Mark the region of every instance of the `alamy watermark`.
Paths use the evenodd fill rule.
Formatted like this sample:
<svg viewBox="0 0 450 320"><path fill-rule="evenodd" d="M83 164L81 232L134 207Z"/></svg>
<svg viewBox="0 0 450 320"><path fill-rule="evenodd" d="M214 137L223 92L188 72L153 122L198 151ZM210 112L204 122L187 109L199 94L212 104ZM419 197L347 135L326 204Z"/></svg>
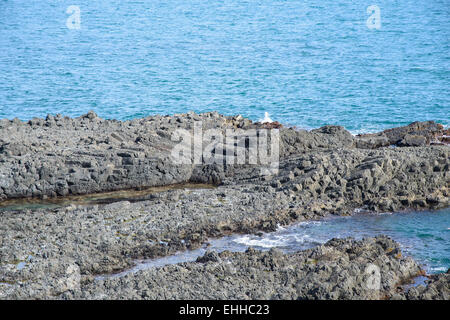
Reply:
<svg viewBox="0 0 450 320"><path fill-rule="evenodd" d="M369 275L366 281L366 285L367 289L374 290L380 290L381 286L381 274L380 269L377 265L373 264L369 264L365 269L365 273Z"/></svg>
<svg viewBox="0 0 450 320"><path fill-rule="evenodd" d="M172 150L171 155L172 161L176 164L199 164L234 165L243 165L245 164L259 166L261 171L261 175L272 175L278 173L279 163L279 151L280 135L278 129L225 129L227 130L213 129L203 130L203 125L201 121L194 122L193 132L185 129L178 129L174 131L171 138L173 142L178 142Z"/></svg>
<svg viewBox="0 0 450 320"><path fill-rule="evenodd" d="M66 21L66 25L68 29L77 30L81 29L81 11L80 7L75 5L72 5L67 8L66 13L70 15L67 19Z"/></svg>
<svg viewBox="0 0 450 320"><path fill-rule="evenodd" d="M367 7L366 12L370 15L366 22L367 27L370 29L375 29L379 30L381 27L381 11L378 5L371 5Z"/></svg>
<svg viewBox="0 0 450 320"><path fill-rule="evenodd" d="M81 10L79 6L75 5L71 5L66 9L66 13L70 16L66 19L66 25L68 29L77 30L81 30ZM366 24L369 29L377 29L377 30L381 29L381 11L379 5L371 5L366 8L366 12L370 15L366 21Z"/></svg>

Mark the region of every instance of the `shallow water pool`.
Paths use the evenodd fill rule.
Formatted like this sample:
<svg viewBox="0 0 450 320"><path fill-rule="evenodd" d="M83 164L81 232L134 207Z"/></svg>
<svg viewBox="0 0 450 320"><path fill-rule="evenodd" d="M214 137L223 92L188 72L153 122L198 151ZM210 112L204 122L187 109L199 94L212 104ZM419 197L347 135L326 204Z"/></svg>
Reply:
<svg viewBox="0 0 450 320"><path fill-rule="evenodd" d="M411 256L423 266L427 273L438 273L447 271L450 266L450 208L440 210L415 212L372 214L358 214L353 216L328 218L321 221L313 221L303 222L287 227L281 227L275 232L259 235L237 235L211 240L209 244L199 249L182 252L169 256L157 259L139 260L133 268L117 274L97 277L101 279L108 277L118 277L137 271L155 267L184 262L194 261L208 250L214 250L220 252L226 250L237 252L243 252L250 246L256 249L267 250L274 248L278 248L286 252L293 252L310 248L324 243L333 238L353 237L357 239L384 234L389 236L400 243L403 254Z"/></svg>

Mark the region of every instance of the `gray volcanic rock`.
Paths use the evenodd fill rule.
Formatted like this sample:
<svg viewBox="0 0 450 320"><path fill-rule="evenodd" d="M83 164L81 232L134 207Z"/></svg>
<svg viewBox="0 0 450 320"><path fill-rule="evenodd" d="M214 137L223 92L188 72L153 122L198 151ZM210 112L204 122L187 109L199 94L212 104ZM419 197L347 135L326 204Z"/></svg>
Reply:
<svg viewBox="0 0 450 320"><path fill-rule="evenodd" d="M321 246L292 254L285 254L275 249L265 252L249 249L244 253L233 253L225 251L220 254L209 252L195 262L177 264L130 273L119 278L109 278L101 280L83 279L78 287L74 282L76 275L76 266L70 269L65 280L58 276L52 277L45 283L44 290L39 289L42 284L34 283L26 284L8 294L5 298L102 299L382 299L389 298L397 292L401 284L408 281L420 272L420 267L410 258L401 257L399 245L387 237L378 237L356 241L352 239L333 239ZM443 290L448 293L448 283ZM49 286L52 280L56 287Z"/></svg>
<svg viewBox="0 0 450 320"><path fill-rule="evenodd" d="M0 120L0 200L27 197L50 197L85 194L95 192L192 182L216 184L215 188L165 190L136 203L126 201L94 206L71 206L53 209L24 210L1 212L0 237L0 295L7 297L36 298L61 298L82 297L75 285L81 276L81 286L93 286L89 297L115 297L113 293L92 284L92 277L99 274L116 272L132 266L134 259L166 256L181 250L198 248L210 238L235 233L252 233L276 230L278 226L309 219L319 219L328 215L349 215L359 208L378 212L443 208L449 205L450 161L449 147L445 145L422 146L420 139L430 137L440 130L436 124L414 124L410 127L368 137L377 145L375 149L339 126L328 126L310 131L280 127L280 160L278 174L262 175L260 166L250 165L186 164L177 166L169 156L177 141L171 141L176 129L193 130L195 121L202 121L202 129L230 130L268 128L267 124L254 123L241 117L226 117L215 113L156 116L128 121L104 120L91 113L74 119L59 115L22 122L18 120ZM273 292L264 293L257 291L243 295L236 293L236 283L210 297L261 297L270 293L270 297L319 298L357 298L357 294L346 293L353 285L359 289L361 280L356 271L348 269L339 283L348 287L334 289L335 280L328 280L329 285L321 286L317 273L330 274L325 263L321 269L299 269L297 273L310 279L285 291L277 284ZM251 268L243 268L239 277L250 277L264 264L250 262L269 255L281 263L290 263L290 257L276 253L250 253L230 254L231 260L222 255L211 253L186 268L170 266L177 272L188 273L192 270L214 273L206 270L214 262L225 268L249 264ZM384 242L358 244L336 240L325 247L339 252L332 256L338 267L349 267L350 255L332 247L351 248L361 245L384 257L385 253L378 249ZM395 282L406 277L388 256L385 260L392 273L390 282L383 284L382 294L391 294ZM167 281L167 286L159 297L184 296ZM403 141L421 146L397 148L384 147L387 143ZM123 297L153 297L151 292L142 293L127 289L131 294ZM381 298L360 289L361 297ZM410 298L431 296L412 292ZM275 279L281 283L281 276L273 270ZM186 297L195 297L193 290L186 292ZM171 279L167 273L161 273L161 277ZM442 291L441 279L436 288Z"/></svg>
<svg viewBox="0 0 450 320"><path fill-rule="evenodd" d="M247 166L175 164L171 157L171 152L178 141L172 141L172 135L178 129L192 130L195 121L201 121L203 130L218 129L224 133L228 130L264 128L267 124L255 124L240 117L225 117L215 113L198 114L191 113L173 116L157 116L127 121L106 120L100 119L95 113L91 112L76 119L66 117L49 115L46 119L34 119L27 122L3 120L0 129L0 200L27 197L51 197L84 194L140 187L168 185L190 181L217 184L227 180L255 177L259 168L249 171ZM389 144L398 143L402 145L423 146L429 142L429 138L441 130L441 126L432 122L425 122L388 130L376 135L371 135L356 139L341 126L327 126L310 131L280 128L280 161L292 160L299 155L311 153L320 166L322 156L330 152L341 152L346 149L354 155L349 164L353 167L353 161L362 161L360 154L366 153L353 148L385 146L388 138ZM413 166L421 165L425 170L429 167L423 163L418 163L415 154L423 151L419 149L406 151ZM442 160L437 156L437 170L441 171L440 164L448 165L448 159ZM380 157L388 156L388 150L384 149ZM432 157L428 155L424 161L433 161ZM442 152L448 152L448 148L443 148ZM327 170L327 163L323 163Z"/></svg>
<svg viewBox="0 0 450 320"><path fill-rule="evenodd" d="M427 137L419 135L408 134L407 133L399 143L398 141L398 145L402 147L413 146L413 147L424 146L428 144L427 139Z"/></svg>
<svg viewBox="0 0 450 320"><path fill-rule="evenodd" d="M375 149L383 147L387 147L390 146L390 142L388 138L386 136L382 135L376 136L378 135L365 135L363 136L358 136L358 138L355 143L355 144L357 148L366 149Z"/></svg>
<svg viewBox="0 0 450 320"><path fill-rule="evenodd" d="M414 122L406 126L389 129L373 134L362 134L357 136L356 145L360 148L367 148L371 149L391 145L395 145L403 147L413 146L413 147L430 145L432 143L440 143L444 138L446 131L442 125L434 122L435 121L426 121L422 122Z"/></svg>
<svg viewBox="0 0 450 320"><path fill-rule="evenodd" d="M0 174L3 178L0 184L0 199L11 198L48 196L52 197L73 194L81 194L145 186L172 184L189 180L192 168L187 167L167 166L169 152L175 143L161 137L153 130L146 129L143 125L145 120L131 122L107 121L100 119L92 112L87 115L76 119L58 116L24 123L11 123L0 130Z"/></svg>
<svg viewBox="0 0 450 320"><path fill-rule="evenodd" d="M191 180L219 184L225 175L213 168L202 166L194 170L194 165L176 165L171 158L171 152L178 141L172 141L173 132L178 129L193 130L194 122L201 121L203 130L211 129L228 130L266 128L264 124L254 124L240 117L225 117L215 113L208 113L199 115L192 113L170 117L166 116L156 116L128 121L104 120L100 118L92 111L76 119L60 116L49 116L45 119L34 119L27 122L2 120L0 128L0 200L4 199L30 197L51 197L92 193L147 186L166 185L184 182ZM280 152L282 157L305 150L312 150L321 148L350 146L353 142L351 134L341 127L329 127L309 132L282 128Z"/></svg>
<svg viewBox="0 0 450 320"><path fill-rule="evenodd" d="M324 126L324 127L310 131L302 130L294 130L292 127L281 131L280 156L283 158L291 155L314 150L346 148L352 148L354 144L354 137L346 130L340 126Z"/></svg>
<svg viewBox="0 0 450 320"><path fill-rule="evenodd" d="M450 270L448 270L447 273L438 274L429 276L429 280L426 281L426 286L422 285L417 286L410 289L400 297L412 300L450 300Z"/></svg>

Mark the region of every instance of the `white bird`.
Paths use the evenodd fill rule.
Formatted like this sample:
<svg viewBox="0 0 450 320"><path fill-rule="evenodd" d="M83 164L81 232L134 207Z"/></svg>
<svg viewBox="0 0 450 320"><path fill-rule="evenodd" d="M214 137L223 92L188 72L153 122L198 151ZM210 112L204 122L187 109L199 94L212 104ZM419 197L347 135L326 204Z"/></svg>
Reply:
<svg viewBox="0 0 450 320"><path fill-rule="evenodd" d="M258 122L265 123L271 123L274 121L270 119L268 112L265 112L265 114L264 119L263 119Z"/></svg>

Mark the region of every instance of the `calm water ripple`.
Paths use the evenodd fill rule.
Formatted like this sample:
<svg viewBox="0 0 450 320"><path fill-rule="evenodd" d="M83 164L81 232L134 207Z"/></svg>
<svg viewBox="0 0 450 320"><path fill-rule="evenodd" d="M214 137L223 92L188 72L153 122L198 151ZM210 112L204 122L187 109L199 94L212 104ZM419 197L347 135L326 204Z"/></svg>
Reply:
<svg viewBox="0 0 450 320"><path fill-rule="evenodd" d="M359 0L350 2L285 0L265 1L248 1L226 0L213 2L172 0L132 1L75 1L81 11L81 30L71 30L66 27L68 2L59 0L30 1L2 0L0 6L0 117L29 119L35 116L44 117L48 113L78 116L92 109L105 118L127 119L155 114L170 114L190 111L217 111L227 114L242 114L256 120L262 118L266 110L274 120L306 128L317 127L326 124L339 124L354 132L378 130L420 120L433 119L448 126L450 110L449 86L450 82L450 4L449 0L415 1L411 0L395 1L379 0L382 26L378 31L366 26L368 2Z"/></svg>

